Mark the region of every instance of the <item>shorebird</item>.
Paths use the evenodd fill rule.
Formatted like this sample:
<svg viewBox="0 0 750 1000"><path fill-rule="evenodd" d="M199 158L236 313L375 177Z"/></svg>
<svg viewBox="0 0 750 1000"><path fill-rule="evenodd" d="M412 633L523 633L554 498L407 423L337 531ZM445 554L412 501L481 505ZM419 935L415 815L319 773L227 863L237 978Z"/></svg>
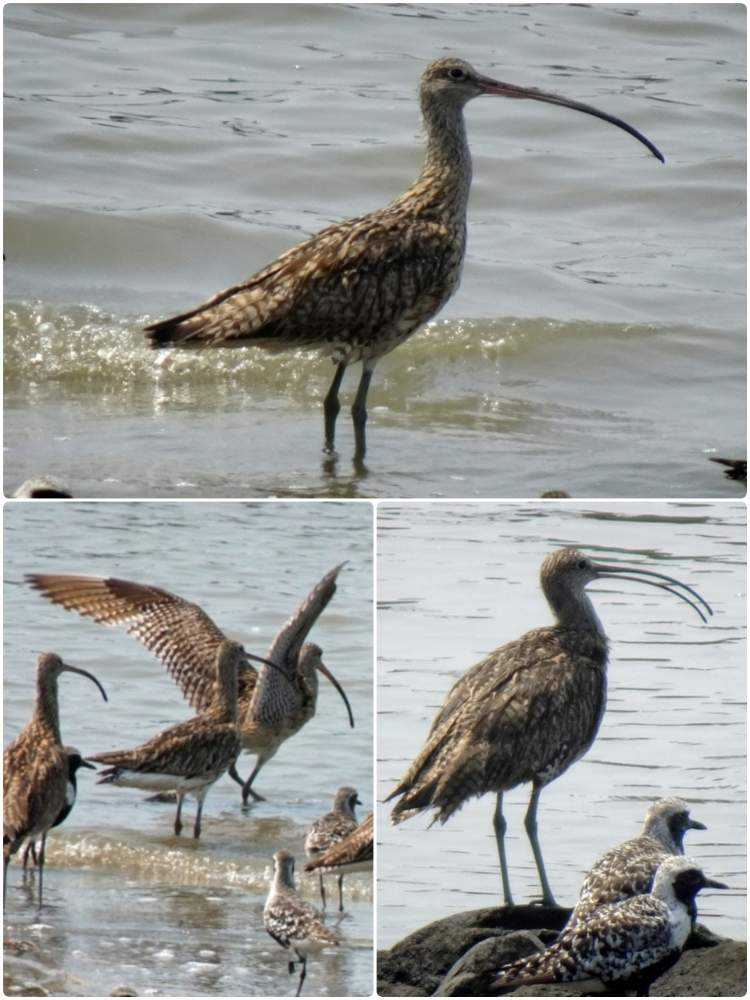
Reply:
<svg viewBox="0 0 750 1000"><path fill-rule="evenodd" d="M348 836L319 855L305 865L305 872L333 873L340 874L363 871L373 871L373 846L374 842L373 813L370 813Z"/></svg>
<svg viewBox="0 0 750 1000"><path fill-rule="evenodd" d="M184 798L189 794L198 801L193 833L195 840L200 837L203 805L208 789L233 765L242 749L237 721L238 670L245 660L246 654L242 646L227 639L220 643L215 655L215 689L210 705L193 718L169 728L132 750L112 751L90 756L89 760L108 765L96 782L157 792L175 791L178 800L173 832L179 837L182 829L181 812Z"/></svg>
<svg viewBox="0 0 750 1000"><path fill-rule="evenodd" d="M338 789L334 799L333 810L314 822L311 826L306 838L304 847L308 858L315 859L330 848L344 839L358 827L355 810L356 805L362 805L355 788L345 786ZM343 911L343 873L338 873L339 911ZM320 891L324 911L326 906L323 872L319 872Z"/></svg>
<svg viewBox="0 0 750 1000"><path fill-rule="evenodd" d="M541 790L585 754L595 739L606 705L607 636L585 589L594 580L609 578L630 580L664 589L688 603L705 622L711 609L696 591L672 577L633 566L598 563L574 548L563 548L551 553L542 564L540 578L543 593L557 621L553 626L535 629L491 652L455 683L433 723L424 748L386 801L401 795L390 816L395 824L430 807L435 809L434 820L443 823L469 799L494 791L497 795L494 822L505 905L513 905L504 842L506 823L502 810L503 793L523 783L533 783L525 824L540 880L544 905L556 905L546 874L538 838L536 813Z"/></svg>
<svg viewBox="0 0 750 1000"><path fill-rule="evenodd" d="M58 678L64 672L72 672L88 678L98 687L105 701L107 696L100 682L88 671L65 663L56 653L42 653L38 659L35 704L31 719L14 741L5 749L3 762L4 804L4 901L7 882L7 870L10 859L25 842L42 838L38 855L39 877L39 907L43 900L43 873L47 832L54 826L66 804L69 771L67 754L61 740L58 695Z"/></svg>
<svg viewBox="0 0 750 1000"><path fill-rule="evenodd" d="M54 574L31 574L25 578L50 601L108 626L127 625L127 630L160 659L194 709L201 711L209 706L213 692L215 652L226 636L201 607L160 588L117 579ZM355 726L349 702L339 682L324 664L320 647L304 640L336 591L336 579L343 563L325 575L280 630L270 648L267 661L248 653L246 657L263 662L258 673L248 666L240 672L238 720L243 748L257 755L256 767L244 783L233 764L227 773L242 786L242 801L264 798L251 787L262 767L272 758L282 744L315 715L318 688L317 670L327 677L345 701L351 727Z"/></svg>
<svg viewBox="0 0 750 1000"><path fill-rule="evenodd" d="M705 824L691 818L688 805L682 799L670 797L656 801L647 812L641 834L606 852L594 865L584 879L576 905L566 926L566 930L578 923L599 907L650 892L658 866L667 858L684 854L683 838L689 829L706 830Z"/></svg>
<svg viewBox="0 0 750 1000"><path fill-rule="evenodd" d="M627 990L636 990L638 996L649 996L649 986L677 961L697 918L696 895L703 888L726 889L727 885L707 878L697 863L687 857L668 857L658 868L651 892L612 904L607 904L588 914L572 928L563 930L557 941L544 951L512 963L500 970L493 992L506 992L521 986L560 982L584 981L592 978L620 987L619 996L627 995Z"/></svg>
<svg viewBox="0 0 750 1000"><path fill-rule="evenodd" d="M300 995L306 975L306 964L308 955L318 952L329 946L337 946L341 944L340 936L325 926L314 908L300 898L295 889L294 880L295 859L287 850L279 850L274 855L274 875L263 913L264 927L271 937L289 953L293 953L302 965L296 995ZM289 962L289 973L293 975L295 962L292 958Z"/></svg>
<svg viewBox="0 0 750 1000"><path fill-rule="evenodd" d="M65 746L63 750L67 760L67 782L65 804L50 828L56 827L63 823L70 813L75 803L77 795L77 771L82 767L96 771L94 765L83 759L79 750L73 747ZM34 865L38 865L38 854L34 840L28 840L22 855L22 865L25 870L30 857Z"/></svg>
<svg viewBox="0 0 750 1000"><path fill-rule="evenodd" d="M333 454L339 391L347 365L362 361L362 373L352 409L356 463L365 457L366 399L377 360L400 344L439 311L458 287L465 251L467 206L472 170L462 110L469 101L484 94L545 102L593 115L630 133L663 163L663 156L650 141L627 123L589 105L540 90L508 84L484 76L461 58L442 58L428 65L421 77L420 101L427 141L423 170L410 189L382 209L330 226L286 252L252 277L224 290L193 309L146 327L149 346L196 349L256 346L275 352L290 349L315 349L331 359L337 368L324 402L325 450Z"/></svg>

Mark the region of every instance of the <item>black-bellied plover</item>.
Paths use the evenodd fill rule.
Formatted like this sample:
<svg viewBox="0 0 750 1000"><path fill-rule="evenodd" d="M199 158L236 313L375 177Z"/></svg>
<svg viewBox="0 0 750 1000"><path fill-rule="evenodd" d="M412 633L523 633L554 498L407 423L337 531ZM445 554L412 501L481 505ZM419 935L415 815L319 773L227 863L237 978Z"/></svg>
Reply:
<svg viewBox="0 0 750 1000"><path fill-rule="evenodd" d="M237 723L237 672L245 657L245 651L239 644L224 640L215 653L216 691L211 705L198 715L163 731L145 743L131 750L113 751L92 755L89 759L109 766L100 775L98 782L156 792L174 791L178 797L174 826L175 835L179 836L182 829L181 813L183 800L189 794L198 801L193 833L194 838L200 838L203 803L208 790L232 765L241 751L241 743Z"/></svg>
<svg viewBox="0 0 750 1000"><path fill-rule="evenodd" d="M608 639L585 588L594 581L607 578L630 580L664 589L688 603L704 621L711 610L698 593L674 578L639 567L598 563L574 548L563 548L548 555L541 567L541 588L557 620L554 626L535 629L490 653L457 681L433 723L424 748L386 801L401 795L390 816L395 824L425 809L435 808L435 819L443 823L469 799L492 791L497 794L494 822L505 904L513 905L504 843L506 824L502 810L503 792L530 781L533 786L524 822L541 883L544 904L555 905L539 845L536 814L541 790L585 754L595 739L606 705Z"/></svg>
<svg viewBox="0 0 750 1000"><path fill-rule="evenodd" d="M122 625L160 659L194 709L206 710L213 698L216 650L226 636L200 606L160 588L117 579L55 574L30 574L25 578L50 601L108 626ZM351 727L355 724L346 694L323 661L321 647L304 640L336 591L336 579L344 562L323 577L279 631L266 659L249 653L245 656L263 664L258 672L246 666L240 673L238 718L243 748L257 756L256 767L244 783L233 764L227 773L242 786L243 804L251 796L258 801L264 798L251 787L261 768L272 758L282 744L315 715L318 695L317 672L321 673L333 684L345 703Z"/></svg>
<svg viewBox="0 0 750 1000"><path fill-rule="evenodd" d="M105 701L107 696L100 682L88 671L65 663L56 653L44 653L39 656L36 677L36 697L32 717L22 731L5 749L3 758L4 808L4 900L7 881L7 870L10 859L26 841L41 840L38 856L39 876L39 907L43 901L43 875L47 834L65 807L68 788L68 760L61 740L58 695L58 679L63 672L70 672L85 676L98 687Z"/></svg>
<svg viewBox="0 0 750 1000"><path fill-rule="evenodd" d="M584 879L576 905L566 926L570 927L604 904L617 902L630 897L647 893L651 890L655 874L661 862L670 856L684 854L683 838L689 829L706 830L705 824L691 818L687 803L682 799L671 797L657 801L648 809L641 834L608 851L597 860Z"/></svg>
<svg viewBox="0 0 750 1000"><path fill-rule="evenodd" d="M341 841L356 829L357 823L355 808L361 802L355 789L348 786L340 787L335 796L332 811L315 821L311 826L305 840L305 851L308 858L315 859L334 845ZM338 873L339 911L343 911L343 873ZM326 902L323 872L319 872L321 902L325 910Z"/></svg>
<svg viewBox="0 0 750 1000"><path fill-rule="evenodd" d="M557 941L546 950L509 964L499 971L493 992L505 992L526 985L599 979L606 985L616 984L622 991L617 995L627 995L626 991L635 990L639 996L647 996L651 983L676 962L696 921L696 894L704 888L727 889L727 885L707 878L695 860L680 856L669 856L658 867L651 892L601 907L587 914L574 927L563 930Z"/></svg>
<svg viewBox="0 0 750 1000"><path fill-rule="evenodd" d="M305 872L336 873L344 873L366 871L373 871L374 833L373 813L369 813L354 831L341 841L333 846L305 865Z"/></svg>
<svg viewBox="0 0 750 1000"><path fill-rule="evenodd" d="M472 171L463 113L466 103L484 94L544 102L590 114L629 132L663 162L660 150L630 125L589 105L546 92L492 80L459 58L441 58L427 66L421 77L420 102L427 139L426 157L420 176L405 193L380 210L330 226L292 249L248 279L225 289L193 309L145 327L151 348L211 349L253 345L271 351L317 349L338 365L324 404L326 451L333 452L339 390L347 365L362 361L362 375L352 409L356 463L365 457L366 400L376 361L404 341L441 309L458 286L465 252L467 207Z"/></svg>
<svg viewBox="0 0 750 1000"><path fill-rule="evenodd" d="M61 825L67 818L75 804L77 796L77 772L81 767L96 770L94 765L83 759L79 750L73 747L65 746L63 750L67 759L68 779L66 793L65 804L50 829ZM38 854L34 840L28 840L22 855L22 866L26 868L30 857L34 865L38 865Z"/></svg>
<svg viewBox="0 0 750 1000"><path fill-rule="evenodd" d="M318 913L312 906L301 899L295 889L294 878L295 859L291 853L285 850L278 850L274 856L274 870L271 886L263 912L264 926L269 935L283 948L294 955L302 965L296 995L300 995L306 975L306 965L308 955L317 953L328 947L341 945L341 937L323 923ZM289 974L294 972L295 960L289 959Z"/></svg>

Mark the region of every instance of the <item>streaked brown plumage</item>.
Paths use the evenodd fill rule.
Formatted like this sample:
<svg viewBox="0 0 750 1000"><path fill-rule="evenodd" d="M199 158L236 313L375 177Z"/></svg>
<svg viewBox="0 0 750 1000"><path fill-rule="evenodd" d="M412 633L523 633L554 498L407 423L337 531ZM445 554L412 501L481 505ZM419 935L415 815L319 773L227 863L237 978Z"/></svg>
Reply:
<svg viewBox="0 0 750 1000"><path fill-rule="evenodd" d="M536 811L541 790L586 753L594 740L605 709L608 641L585 588L590 582L606 577L634 580L665 589L687 602L706 620L696 601L710 614L710 609L696 592L672 578L636 567L598 564L574 548L556 550L545 559L541 568L541 588L556 618L556 625L536 629L497 649L463 675L453 687L433 723L425 746L387 800L401 795L391 814L394 824L427 808L435 808L435 819L443 823L470 798L494 791L497 795L494 823L506 905L513 905L504 844L506 826L502 811L502 793L524 783L533 784L525 823L539 875L545 905L554 905L537 836Z"/></svg>
<svg viewBox="0 0 750 1000"><path fill-rule="evenodd" d="M413 186L384 208L331 226L291 249L247 280L226 289L192 310L145 327L150 347L211 348L250 345L273 351L313 347L331 358L338 367L325 402L325 446L333 452L339 390L346 366L361 360L364 368L352 411L355 436L355 462L365 456L366 397L376 361L404 341L442 308L459 283L466 242L466 211L471 178L471 160L462 112L468 101L483 94L544 101L591 114L628 131L663 160L657 148L626 123L586 105L530 88L521 88L485 77L460 58L442 58L430 64L421 75L420 100L427 141L424 166Z"/></svg>
<svg viewBox="0 0 750 1000"><path fill-rule="evenodd" d="M332 811L312 823L305 840L305 852L309 858L315 858L345 838L356 829L357 823L355 807L361 803L356 790L349 786L343 786L336 792ZM338 873L339 911L343 911L343 873ZM319 875L322 904L325 910L326 898L322 871Z"/></svg>
<svg viewBox="0 0 750 1000"><path fill-rule="evenodd" d="M374 833L373 813L370 813L352 833L305 865L305 872L340 873L362 871L371 871L373 867L373 855Z"/></svg>
<svg viewBox="0 0 750 1000"><path fill-rule="evenodd" d="M237 687L238 670L245 657L245 652L241 645L224 639L215 653L215 691L211 702L199 715L165 730L143 744L131 750L113 751L92 755L89 759L109 766L101 774L98 782L157 791L175 791L177 795L177 809L174 827L175 836L182 830L181 814L183 799L192 794L198 802L193 834L196 839L200 836L203 802L209 787L233 765L242 748L237 722Z"/></svg>
<svg viewBox="0 0 750 1000"><path fill-rule="evenodd" d="M43 900L43 868L47 833L65 807L68 778L68 757L61 741L58 696L58 677L64 672L77 673L90 679L99 689L106 702L107 696L99 681L89 672L65 663L56 653L42 653L38 660L36 680L36 700L31 720L4 752L3 774L4 794L4 899L7 880L7 869L11 856L18 851L24 842L42 838L38 856L39 874L39 907Z"/></svg>
<svg viewBox="0 0 750 1000"><path fill-rule="evenodd" d="M202 712L212 701L215 674L214 662L217 649L226 636L201 607L163 589L117 579L54 574L33 574L26 577L32 586L53 602L108 626L122 625L164 664L192 706ZM256 767L244 783L233 764L228 772L242 787L242 800L263 798L251 787L258 773L283 743L315 715L317 696L317 670L324 674L341 694L353 723L349 703L339 683L324 664L320 647L304 640L336 591L336 580L343 563L326 574L278 632L266 658L277 666L275 670L263 665L258 673L247 665L240 671L238 721L244 749L257 754Z"/></svg>

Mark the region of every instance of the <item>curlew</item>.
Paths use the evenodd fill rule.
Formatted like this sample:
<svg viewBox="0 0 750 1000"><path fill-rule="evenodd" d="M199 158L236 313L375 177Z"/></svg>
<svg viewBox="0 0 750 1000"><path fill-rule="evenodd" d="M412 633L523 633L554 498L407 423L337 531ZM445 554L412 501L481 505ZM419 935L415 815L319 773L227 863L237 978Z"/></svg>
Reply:
<svg viewBox="0 0 750 1000"><path fill-rule="evenodd" d="M697 918L696 896L703 888L728 889L725 884L707 878L694 860L680 856L665 859L657 870L651 892L616 903L607 904L589 913L574 927L564 929L557 941L544 951L514 962L500 970L493 992L506 992L522 986L597 979L605 984L619 987L618 996L627 996L629 991L636 991L638 996L649 996L649 986L678 960Z"/></svg>
<svg viewBox="0 0 750 1000"><path fill-rule="evenodd" d="M47 832L54 826L65 806L69 772L67 756L61 740L58 694L58 679L65 671L88 677L98 688L106 702L107 696L100 682L86 670L66 663L55 653L42 653L38 660L36 680L36 699L31 720L4 752L3 765L4 803L4 901L7 882L7 869L11 856L17 852L25 841L41 840L38 856L39 878L39 907L43 900L43 875Z"/></svg>
<svg viewBox="0 0 750 1000"><path fill-rule="evenodd" d="M65 746L63 750L67 760L67 780L65 804L50 828L60 826L67 818L75 804L77 796L77 772L82 767L96 771L94 765L83 759L79 750L73 747ZM34 865L38 865L38 853L34 840L28 840L22 856L22 865L25 870L30 857Z"/></svg>
<svg viewBox="0 0 750 1000"><path fill-rule="evenodd" d="M224 639L215 653L215 685L211 702L199 715L169 728L134 749L90 755L90 760L107 765L107 769L101 772L98 782L158 792L174 791L178 799L173 831L178 837L182 829L181 812L184 798L189 795L197 800L197 808L193 831L194 839L200 838L203 804L208 790L234 763L242 748L237 723L238 671L247 656L242 646Z"/></svg>
<svg viewBox="0 0 750 1000"><path fill-rule="evenodd" d="M210 704L213 692L215 652L226 636L200 606L160 588L116 579L52 574L32 574L25 578L50 601L108 626L122 625L161 660L193 708L202 711ZM336 579L343 563L325 575L280 630L270 648L267 661L246 653L248 657L262 661L259 673L247 666L240 672L238 719L243 748L257 755L256 767L244 783L232 764L228 774L242 786L243 804L251 796L258 801L263 798L251 787L261 769L284 742L315 715L317 699L317 670L329 679L345 702L351 727L355 724L345 692L323 662L321 648L304 640L336 591Z"/></svg>
<svg viewBox="0 0 750 1000"><path fill-rule="evenodd" d="M542 590L557 621L553 626L535 629L493 651L457 680L433 723L424 748L386 801L401 795L390 816L395 824L427 808L435 808L435 819L443 823L469 799L492 791L497 794L494 822L505 904L513 905L505 849L506 824L502 809L503 793L528 781L533 785L524 823L537 867L544 905L555 905L544 866L538 835L536 814L541 791L587 752L596 736L606 705L608 641L585 587L593 581L605 578L630 580L667 590L690 605L704 621L711 610L699 593L674 578L635 566L599 564L576 549L566 548L551 553L542 564L540 578Z"/></svg>
<svg viewBox="0 0 750 1000"><path fill-rule="evenodd" d="M601 906L650 892L657 869L666 858L684 854L683 838L688 829L705 830L704 824L691 818L687 803L678 798L670 797L656 801L647 812L641 834L606 852L594 865L584 879L576 905L567 924L567 930Z"/></svg>
<svg viewBox="0 0 750 1000"><path fill-rule="evenodd" d="M338 789L334 799L333 809L312 824L305 840L305 851L308 858L314 859L351 834L358 827L355 810L356 805L362 805L355 788L345 786ZM344 873L338 873L339 911L343 911L343 883ZM322 870L319 875L321 899L324 911L326 907L326 900L323 875Z"/></svg>
<svg viewBox="0 0 750 1000"><path fill-rule="evenodd" d="M421 77L420 104L428 142L423 168L413 186L383 209L330 226L288 251L249 279L226 289L195 308L144 328L151 348L200 349L257 346L275 352L290 349L317 349L337 366L324 403L325 451L333 453L339 391L347 366L361 361L363 370L352 408L356 462L362 463L366 450L367 396L376 362L439 312L458 286L465 252L467 206L472 170L463 114L465 104L483 94L544 102L590 114L629 132L663 163L663 156L649 140L625 122L586 104L536 89L504 83L483 75L462 59L444 57L428 65Z"/></svg>
<svg viewBox="0 0 750 1000"><path fill-rule="evenodd" d="M372 871L373 865L374 830L373 813L369 813L361 823L345 838L329 848L305 865L305 872L333 873L342 874L351 872Z"/></svg>
<svg viewBox="0 0 750 1000"><path fill-rule="evenodd" d="M339 935L325 926L314 908L300 898L295 889L294 880L295 859L287 850L279 850L274 855L274 875L263 913L264 927L271 937L283 948L294 955L302 965L296 995L300 996L306 973L307 957L328 947L340 945L341 939ZM294 972L295 960L289 959L289 974Z"/></svg>

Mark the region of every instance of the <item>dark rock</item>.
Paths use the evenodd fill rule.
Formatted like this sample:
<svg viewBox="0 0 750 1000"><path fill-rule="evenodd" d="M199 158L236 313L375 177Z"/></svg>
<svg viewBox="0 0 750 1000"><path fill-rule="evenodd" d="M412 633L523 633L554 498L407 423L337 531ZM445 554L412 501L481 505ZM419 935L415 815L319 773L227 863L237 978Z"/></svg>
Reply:
<svg viewBox="0 0 750 1000"><path fill-rule="evenodd" d="M421 928L378 956L378 995L383 996L427 996L435 994L447 996L487 996L495 971L504 964L531 953L541 944L549 946L566 922L570 910L521 905L510 910L503 908L483 909L456 914ZM718 937L702 925L698 925L688 941L684 953L673 967L652 985L651 996L745 996L747 944ZM590 980L589 983L538 985L519 988L509 996L579 996L602 995L602 984ZM616 987L609 994L617 995Z"/></svg>

